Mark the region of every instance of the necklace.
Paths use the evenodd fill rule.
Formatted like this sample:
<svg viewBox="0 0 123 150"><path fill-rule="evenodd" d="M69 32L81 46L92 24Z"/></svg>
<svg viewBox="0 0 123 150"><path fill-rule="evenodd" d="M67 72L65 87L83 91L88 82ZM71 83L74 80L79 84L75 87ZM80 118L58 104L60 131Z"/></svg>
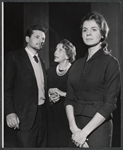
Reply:
<svg viewBox="0 0 123 150"><path fill-rule="evenodd" d="M56 68L56 71L57 75L62 76L65 74L66 74L66 73L70 67L72 65L70 64L65 68L67 69L62 70L58 69L60 68L59 65L59 63ZM59 70L60 70L60 71L59 72Z"/></svg>

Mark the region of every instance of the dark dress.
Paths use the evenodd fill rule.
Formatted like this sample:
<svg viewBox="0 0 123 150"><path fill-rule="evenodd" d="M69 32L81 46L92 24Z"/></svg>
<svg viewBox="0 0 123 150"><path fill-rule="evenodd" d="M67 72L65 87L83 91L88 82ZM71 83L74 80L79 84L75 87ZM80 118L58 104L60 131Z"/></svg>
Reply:
<svg viewBox="0 0 123 150"><path fill-rule="evenodd" d="M49 120L48 137L48 147L68 147L72 144L70 139L71 135L71 133L69 129L69 126L65 110L64 103L65 97L60 97L60 99L57 103L53 104L50 105L50 116ZM48 77L48 88L57 88L62 91L66 92L67 90L67 82L69 69L66 74L62 76L58 76L56 72L56 67L52 67L47 70Z"/></svg>
<svg viewBox="0 0 123 150"><path fill-rule="evenodd" d="M96 113L96 112L100 113L107 120L95 130L88 136L89 140L88 141L89 147L109 147L111 146L112 136L112 131L113 127L112 122L112 114L116 107L117 98L119 93L120 83L120 77L119 64L117 60L111 55L105 55L103 49L98 50L87 62L87 55L86 53L85 57L78 60L73 64L69 73L68 84L67 94L66 97L65 106L68 105L72 105L74 108L74 113L76 121L77 126L81 129L91 120Z"/></svg>

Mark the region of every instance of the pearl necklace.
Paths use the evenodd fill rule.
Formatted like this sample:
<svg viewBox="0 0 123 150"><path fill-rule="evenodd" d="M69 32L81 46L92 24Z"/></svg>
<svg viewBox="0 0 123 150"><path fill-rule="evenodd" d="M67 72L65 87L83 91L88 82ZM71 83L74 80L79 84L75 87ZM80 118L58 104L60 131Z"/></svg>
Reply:
<svg viewBox="0 0 123 150"><path fill-rule="evenodd" d="M61 69L59 69L59 65L57 65L56 70L57 75L62 76L65 74L66 74L66 73L70 67L71 65L70 63L66 68L66 69L62 71L58 71Z"/></svg>

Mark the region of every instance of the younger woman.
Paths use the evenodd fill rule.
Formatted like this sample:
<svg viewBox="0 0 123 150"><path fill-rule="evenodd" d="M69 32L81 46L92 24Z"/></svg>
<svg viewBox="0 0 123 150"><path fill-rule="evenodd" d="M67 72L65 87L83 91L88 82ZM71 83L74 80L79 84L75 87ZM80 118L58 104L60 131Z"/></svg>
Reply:
<svg viewBox="0 0 123 150"><path fill-rule="evenodd" d="M119 64L117 60L111 54L107 47L106 39L108 34L109 29L106 21L102 15L95 12L90 13L82 19L81 24L82 34L82 38L84 42L88 47L88 51L84 58L77 60L73 65L69 73L67 94L65 103L67 115L68 117L70 129L72 133L72 139L74 144L79 147L111 147L112 141L112 133L113 127L112 118L112 114L116 107L117 98L119 93L120 81L120 77Z"/></svg>

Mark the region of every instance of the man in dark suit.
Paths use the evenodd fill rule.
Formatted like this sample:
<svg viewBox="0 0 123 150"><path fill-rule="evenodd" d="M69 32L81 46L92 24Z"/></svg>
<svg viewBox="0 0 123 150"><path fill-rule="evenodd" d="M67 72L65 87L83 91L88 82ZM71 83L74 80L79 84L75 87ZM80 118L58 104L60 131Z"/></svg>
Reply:
<svg viewBox="0 0 123 150"><path fill-rule="evenodd" d="M46 147L47 143L47 131L46 98L47 89L46 86L46 73L44 64L43 60L39 57L38 53L42 48L45 41L46 35L45 36L46 29L42 27L39 25L33 25L27 30L25 39L27 43L27 44L26 48L8 53L5 58L5 93L4 97L5 101L4 106L5 104L5 112L7 125L11 128L16 129L19 143L18 147Z"/></svg>

